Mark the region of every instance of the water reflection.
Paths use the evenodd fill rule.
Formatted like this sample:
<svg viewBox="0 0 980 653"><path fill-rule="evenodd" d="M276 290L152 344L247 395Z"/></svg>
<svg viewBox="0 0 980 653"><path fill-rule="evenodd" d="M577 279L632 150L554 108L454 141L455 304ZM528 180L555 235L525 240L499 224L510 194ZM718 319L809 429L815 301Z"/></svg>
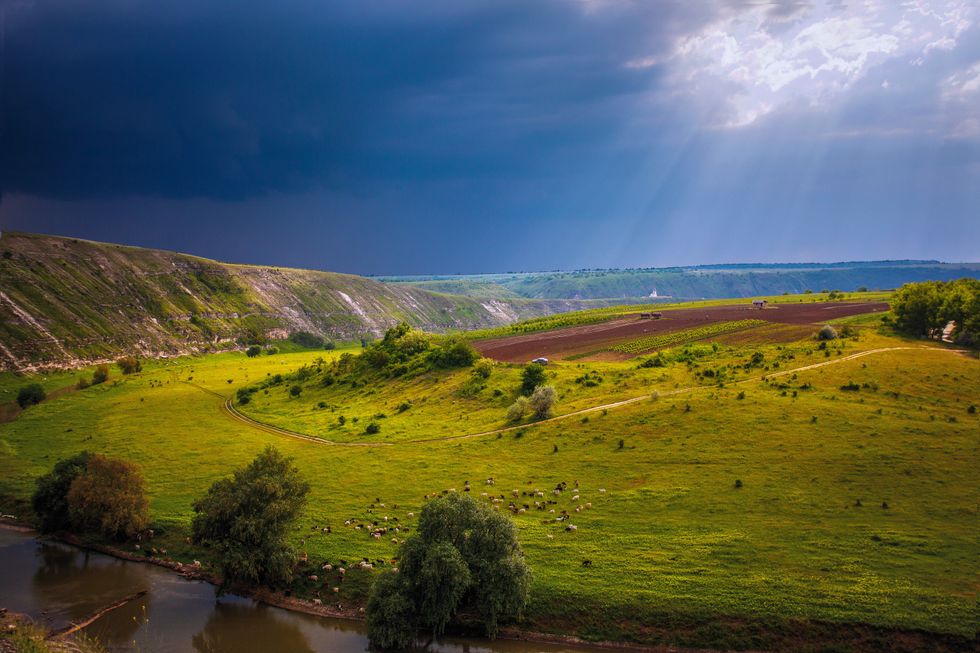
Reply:
<svg viewBox="0 0 980 653"><path fill-rule="evenodd" d="M55 629L145 588L149 594L105 615L85 630L114 653L311 653L315 652L364 653L369 647L362 622L336 620L289 612L228 594L217 600L214 587L206 583L187 580L159 567L119 560L55 543L39 542L30 535L0 528L0 605L27 614ZM433 653L587 653L590 650L519 642L448 639L429 649Z"/></svg>
<svg viewBox="0 0 980 653"><path fill-rule="evenodd" d="M228 651L271 650L282 650L294 653L315 653L298 624L272 614L265 614L268 610L257 609L250 606L217 602L204 628L192 638L192 644L197 653L222 653Z"/></svg>

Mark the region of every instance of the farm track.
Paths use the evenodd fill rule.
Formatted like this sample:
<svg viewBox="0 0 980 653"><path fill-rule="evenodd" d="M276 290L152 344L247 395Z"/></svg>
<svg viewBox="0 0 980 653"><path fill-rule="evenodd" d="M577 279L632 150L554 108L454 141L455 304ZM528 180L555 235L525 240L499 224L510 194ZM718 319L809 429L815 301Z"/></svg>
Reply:
<svg viewBox="0 0 980 653"><path fill-rule="evenodd" d="M471 439L512 432L572 418L600 411L613 409L649 400L654 396L650 393L618 401L582 409L534 422L488 430L476 433L391 442L337 442L262 423L243 414L234 407L233 399L194 383L184 382L222 400L222 412L230 419L269 434L277 435L322 445L342 447L384 447L414 445ZM731 383L732 387L848 362L879 353L908 350L963 354L964 350L945 349L917 346L904 346L872 349L831 360L745 379ZM661 398L687 394L700 390L712 389L716 386L691 386L658 393Z"/></svg>

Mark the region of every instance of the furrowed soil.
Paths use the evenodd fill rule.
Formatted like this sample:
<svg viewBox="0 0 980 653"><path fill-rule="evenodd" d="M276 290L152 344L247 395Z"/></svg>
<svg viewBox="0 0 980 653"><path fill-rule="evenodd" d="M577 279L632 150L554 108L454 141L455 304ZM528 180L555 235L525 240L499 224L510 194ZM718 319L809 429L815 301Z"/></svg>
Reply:
<svg viewBox="0 0 980 653"><path fill-rule="evenodd" d="M757 319L784 325L820 325L829 321L860 314L888 311L887 302L822 302L818 303L771 303L764 309L758 309L746 304L665 310L661 319L642 319L637 315L601 323L517 336L476 341L474 345L484 356L503 362L523 362L538 357L560 358L595 351L630 339L685 330L719 322L749 319ZM618 354L611 359L619 360L624 357ZM797 332L790 340L798 338Z"/></svg>

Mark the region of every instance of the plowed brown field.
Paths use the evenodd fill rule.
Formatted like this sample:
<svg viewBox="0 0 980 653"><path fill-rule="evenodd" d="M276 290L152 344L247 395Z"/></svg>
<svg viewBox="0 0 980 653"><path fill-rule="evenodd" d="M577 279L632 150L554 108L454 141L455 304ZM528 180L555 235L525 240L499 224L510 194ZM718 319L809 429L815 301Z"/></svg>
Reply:
<svg viewBox="0 0 980 653"><path fill-rule="evenodd" d="M770 304L766 309L758 309L745 304L664 310L662 319L640 319L638 314L602 323L473 342L474 346L485 356L502 362L524 362L537 357L560 358L596 350L639 337L688 329L712 323L747 319L759 319L777 324L796 325L820 325L835 319L866 313L886 311L890 307L884 302L812 302L814 303Z"/></svg>

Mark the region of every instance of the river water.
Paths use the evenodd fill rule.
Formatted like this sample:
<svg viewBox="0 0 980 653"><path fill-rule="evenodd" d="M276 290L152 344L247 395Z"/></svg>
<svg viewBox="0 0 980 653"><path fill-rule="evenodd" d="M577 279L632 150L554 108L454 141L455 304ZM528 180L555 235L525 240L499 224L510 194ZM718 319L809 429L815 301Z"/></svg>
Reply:
<svg viewBox="0 0 980 653"><path fill-rule="evenodd" d="M187 580L172 572L149 564L130 562L56 543L36 540L31 534L0 528L0 607L27 614L50 629L87 617L109 604L146 589L147 595L111 612L85 630L114 652L163 653L310 653L314 652L361 653L369 650L363 622L317 617L263 605L246 598L228 595L217 598L215 588L208 583ZM471 640L446 638L428 650L439 653L598 653L600 649L520 642Z"/></svg>

